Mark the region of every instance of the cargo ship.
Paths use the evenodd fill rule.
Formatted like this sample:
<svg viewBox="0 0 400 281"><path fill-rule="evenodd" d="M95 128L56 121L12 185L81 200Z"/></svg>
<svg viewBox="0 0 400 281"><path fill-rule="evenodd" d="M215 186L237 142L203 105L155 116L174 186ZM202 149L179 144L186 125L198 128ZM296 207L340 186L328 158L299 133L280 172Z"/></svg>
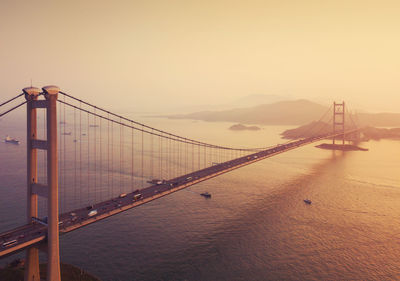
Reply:
<svg viewBox="0 0 400 281"><path fill-rule="evenodd" d="M20 141L16 140L17 139L11 138L11 137L7 135L5 139L5 142L9 143L18 144L16 145L20 144Z"/></svg>

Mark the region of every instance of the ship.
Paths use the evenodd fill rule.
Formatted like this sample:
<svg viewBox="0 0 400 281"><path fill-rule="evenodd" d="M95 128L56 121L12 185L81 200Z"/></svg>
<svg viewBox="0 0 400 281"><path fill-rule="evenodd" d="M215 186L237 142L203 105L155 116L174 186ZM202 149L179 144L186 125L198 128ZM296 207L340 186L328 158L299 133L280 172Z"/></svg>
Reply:
<svg viewBox="0 0 400 281"><path fill-rule="evenodd" d="M209 192L203 192L205 193L201 193L200 195L206 198L211 198L211 194L207 193Z"/></svg>
<svg viewBox="0 0 400 281"><path fill-rule="evenodd" d="M16 144L18 144L16 145L20 144L20 141L16 140L17 139L11 138L11 137L7 135L5 139L5 142Z"/></svg>

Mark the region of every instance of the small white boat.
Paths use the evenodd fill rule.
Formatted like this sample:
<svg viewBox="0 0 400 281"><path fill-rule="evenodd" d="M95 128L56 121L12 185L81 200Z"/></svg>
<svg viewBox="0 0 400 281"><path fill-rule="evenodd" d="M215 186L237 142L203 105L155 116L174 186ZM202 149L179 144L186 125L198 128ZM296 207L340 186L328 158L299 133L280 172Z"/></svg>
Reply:
<svg viewBox="0 0 400 281"><path fill-rule="evenodd" d="M7 135L5 139L5 142L16 144L18 144L16 145L20 144L20 141L16 140L17 139L11 138L11 137Z"/></svg>

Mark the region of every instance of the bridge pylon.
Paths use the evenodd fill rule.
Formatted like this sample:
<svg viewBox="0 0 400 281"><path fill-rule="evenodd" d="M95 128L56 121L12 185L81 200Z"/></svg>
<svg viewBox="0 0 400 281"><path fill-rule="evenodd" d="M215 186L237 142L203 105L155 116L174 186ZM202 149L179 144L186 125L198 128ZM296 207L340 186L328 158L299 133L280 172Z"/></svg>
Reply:
<svg viewBox="0 0 400 281"><path fill-rule="evenodd" d="M47 241L48 245L47 250L48 257L47 276L47 281L61 281L60 272L59 249L59 219L58 196L58 174L57 133L57 101L59 88L55 86L47 86L42 88L46 100L38 100L39 93L39 89L34 87L24 88L25 97L28 101L27 106L27 186L28 193L27 200L27 215L28 223L32 223L32 217L37 218L38 214L38 204L37 195L42 196L47 199L48 227ZM25 281L36 281L40 280L39 269L39 262L38 249L34 247L27 250L26 257L27 266L25 272ZM37 149L41 149L47 151L47 186L37 182ZM37 108L43 108L46 110L47 128L47 140L41 140L37 139Z"/></svg>
<svg viewBox="0 0 400 281"><path fill-rule="evenodd" d="M345 143L345 102L343 101L342 103L338 103L334 102L333 111L333 133L334 135L339 132L343 133L340 138L342 141L342 145L346 144ZM332 140L333 141L333 145L335 145L335 140L338 139L334 136Z"/></svg>
<svg viewBox="0 0 400 281"><path fill-rule="evenodd" d="M37 148L33 148L33 144L37 139L37 112L36 107L33 106L35 101L37 101L40 91L40 89L33 87L23 88L26 100L31 101L27 103L27 222L28 224L32 222L32 217L38 217L38 199L37 194L33 192L33 187L37 182ZM24 280L29 281L40 280L39 267L39 251L37 247L32 247L26 250L26 256Z"/></svg>

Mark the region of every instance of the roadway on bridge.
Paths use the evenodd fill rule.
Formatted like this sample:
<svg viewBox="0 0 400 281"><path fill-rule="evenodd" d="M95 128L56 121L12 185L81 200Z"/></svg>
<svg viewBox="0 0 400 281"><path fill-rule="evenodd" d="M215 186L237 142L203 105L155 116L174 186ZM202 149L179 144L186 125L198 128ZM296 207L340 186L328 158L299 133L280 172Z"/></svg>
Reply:
<svg viewBox="0 0 400 281"><path fill-rule="evenodd" d="M170 180L165 180L158 184L153 185L118 197L66 213L60 215L59 220L59 227L60 233L66 233L111 216L154 200L200 182L230 171L301 146L332 137L340 134L334 135L326 135L308 138L280 145L248 155L225 162L214 165ZM0 234L0 257L5 256L24 249L45 240L47 233L47 226L44 224L33 221L34 222L4 233ZM346 134L354 132L357 130L347 131Z"/></svg>

